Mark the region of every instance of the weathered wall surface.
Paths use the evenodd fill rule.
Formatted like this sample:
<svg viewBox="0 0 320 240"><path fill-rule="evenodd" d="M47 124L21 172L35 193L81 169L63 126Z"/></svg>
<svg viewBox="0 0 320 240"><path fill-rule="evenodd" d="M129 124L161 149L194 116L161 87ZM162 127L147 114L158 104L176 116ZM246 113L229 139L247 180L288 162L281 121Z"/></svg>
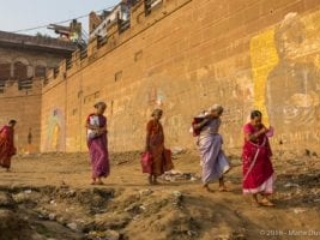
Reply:
<svg viewBox="0 0 320 240"><path fill-rule="evenodd" d="M109 138L109 145L112 150L122 151L142 148L144 144L145 126L152 110L157 107L163 108L165 112L163 123L165 128L167 145L171 146L192 147L193 143L189 130L192 116L215 103L222 103L225 107L223 131L226 148L240 148L242 143L242 126L247 120L249 112L255 108L263 111L266 124L275 126L277 134L273 141L274 148L297 149L320 149L320 81L318 75L320 64L320 36L319 32L320 20L320 2L316 0L241 0L237 1L201 0L168 0L148 17L144 17L142 4L133 10L131 28L119 36L115 25L107 32L115 32L109 38L107 44L98 49L96 41L90 44L87 57L80 61L78 52L73 55L73 67L66 72L65 62L61 63L60 74L43 89L41 144L42 151L62 150L71 151L86 151L84 124L87 115L93 110L92 106L96 101L103 100L108 102Z"/></svg>
<svg viewBox="0 0 320 240"><path fill-rule="evenodd" d="M23 90L25 91L18 90L18 85L16 81L7 83L4 94L0 94L0 126L7 124L9 120L14 119L18 122L15 133L15 142L18 152L18 153L22 153L35 152L39 151L40 145L40 137L41 115L41 102L42 94L41 96L42 82L39 80L35 80L33 83L33 88L30 90Z"/></svg>
<svg viewBox="0 0 320 240"><path fill-rule="evenodd" d="M1 44L0 49L0 126L6 125L9 119L16 119L18 123L16 131L16 144L18 148L18 153L22 154L30 152L39 152L40 148L40 140L42 93L42 89L43 81L46 75L46 71L58 66L65 55L32 50L20 45L16 48L3 47Z"/></svg>

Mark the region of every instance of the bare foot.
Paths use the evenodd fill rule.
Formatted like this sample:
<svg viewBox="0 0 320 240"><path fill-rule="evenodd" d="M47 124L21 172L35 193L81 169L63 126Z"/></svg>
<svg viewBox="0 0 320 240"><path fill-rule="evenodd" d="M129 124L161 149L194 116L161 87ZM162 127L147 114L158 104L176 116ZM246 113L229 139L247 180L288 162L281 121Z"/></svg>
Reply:
<svg viewBox="0 0 320 240"><path fill-rule="evenodd" d="M89 184L91 185L96 185L96 182L94 181Z"/></svg>
<svg viewBox="0 0 320 240"><path fill-rule="evenodd" d="M261 206L259 202L256 200L252 200L251 203L252 206L255 207L260 207Z"/></svg>
<svg viewBox="0 0 320 240"><path fill-rule="evenodd" d="M153 185L152 176L149 176L148 179L149 185Z"/></svg>
<svg viewBox="0 0 320 240"><path fill-rule="evenodd" d="M207 192L212 193L214 192L208 185L204 185L203 187Z"/></svg>
<svg viewBox="0 0 320 240"><path fill-rule="evenodd" d="M268 198L263 198L260 202L261 205L271 207L275 206L275 204L271 202Z"/></svg>
<svg viewBox="0 0 320 240"><path fill-rule="evenodd" d="M101 180L97 182L96 185L104 185L104 184Z"/></svg>
<svg viewBox="0 0 320 240"><path fill-rule="evenodd" d="M220 186L219 188L219 192L229 192L229 190L224 186Z"/></svg>

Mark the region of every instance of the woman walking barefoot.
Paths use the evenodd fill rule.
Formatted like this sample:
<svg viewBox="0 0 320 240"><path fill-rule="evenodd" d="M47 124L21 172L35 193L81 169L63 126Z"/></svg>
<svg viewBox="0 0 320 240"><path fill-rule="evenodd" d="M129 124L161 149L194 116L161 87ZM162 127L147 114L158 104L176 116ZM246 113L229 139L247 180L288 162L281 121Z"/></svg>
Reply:
<svg viewBox="0 0 320 240"><path fill-rule="evenodd" d="M242 157L243 161L243 194L252 194L253 200L253 204L257 206L261 204L267 206L273 206L274 204L267 197L273 193L274 175L274 171L271 160L272 152L267 135L269 131L262 123L262 113L256 110L251 113L251 121L244 126L244 132L245 138ZM258 195L261 195L262 198L259 202Z"/></svg>
<svg viewBox="0 0 320 240"><path fill-rule="evenodd" d="M209 187L210 182L215 179L219 179L219 190L223 192L227 190L225 186L224 179L224 174L230 170L230 166L228 161L222 149L223 142L222 137L219 133L219 128L221 124L221 120L220 118L223 112L223 107L219 105L214 105L209 111L208 115L198 124L193 127L200 131L199 142L199 147L201 158L202 172L202 176L203 186L207 191L212 192L212 191Z"/></svg>
<svg viewBox="0 0 320 240"><path fill-rule="evenodd" d="M164 134L162 125L160 122L161 117L162 119L163 111L160 109L155 109L152 114L152 119L148 122L147 126L146 143L145 151L151 153L152 159L152 171L148 179L150 184L158 184L157 179L158 176L161 176L164 172L164 160L165 162L164 155L164 150L165 152L164 143Z"/></svg>
<svg viewBox="0 0 320 240"><path fill-rule="evenodd" d="M103 115L105 111L107 106L104 102L99 102L94 105L96 112L89 115L86 122L87 134L87 142L89 150L92 169L92 185L103 185L102 178L108 176L110 171L109 166L108 150L107 145L108 144L107 139L107 118Z"/></svg>
<svg viewBox="0 0 320 240"><path fill-rule="evenodd" d="M7 172L9 172L11 167L11 159L16 153L16 149L14 145L14 129L16 125L16 121L14 120L10 120L9 123L0 130L0 167L1 167L5 168Z"/></svg>

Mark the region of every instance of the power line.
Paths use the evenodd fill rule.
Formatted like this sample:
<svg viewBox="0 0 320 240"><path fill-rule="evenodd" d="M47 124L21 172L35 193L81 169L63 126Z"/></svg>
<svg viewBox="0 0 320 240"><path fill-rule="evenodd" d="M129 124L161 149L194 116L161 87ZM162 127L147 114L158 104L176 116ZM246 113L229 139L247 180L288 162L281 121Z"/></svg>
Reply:
<svg viewBox="0 0 320 240"><path fill-rule="evenodd" d="M72 18L65 20L53 23L50 23L45 25L41 25L34 27L12 31L12 33L26 32L29 31L45 28L49 26L51 24L60 24L67 23L75 19L81 19L89 16L91 14L84 14L86 15L77 16L79 17ZM95 12L98 13L102 12L106 10L112 9L118 5L118 4L99 10Z"/></svg>

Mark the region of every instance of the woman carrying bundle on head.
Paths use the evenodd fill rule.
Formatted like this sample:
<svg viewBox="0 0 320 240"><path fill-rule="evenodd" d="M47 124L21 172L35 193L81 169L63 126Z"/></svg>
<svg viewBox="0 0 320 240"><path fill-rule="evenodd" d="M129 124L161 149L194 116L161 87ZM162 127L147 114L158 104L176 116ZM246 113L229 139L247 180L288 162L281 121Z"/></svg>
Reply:
<svg viewBox="0 0 320 240"><path fill-rule="evenodd" d="M219 128L221 124L221 118L220 118L223 113L223 107L217 104L212 107L209 110L203 117L203 119L198 123L193 125L194 131L199 131L199 139L198 143L201 157L202 173L202 177L203 185L206 190L210 192L213 191L209 188L209 184L212 180L219 179L219 191L227 191L224 182L224 174L230 170L230 165L222 149L223 142L222 137L219 133Z"/></svg>
<svg viewBox="0 0 320 240"><path fill-rule="evenodd" d="M272 153L268 138L273 135L273 129L271 128L267 129L262 122L262 113L256 110L251 112L251 121L244 126L244 132L245 138L244 142L242 158L243 162L243 194L252 194L253 198L253 204L257 206L260 205L271 206L275 205L267 198L273 192L274 176L274 172L271 160ZM258 194L262 196L262 198L259 202Z"/></svg>
<svg viewBox="0 0 320 240"><path fill-rule="evenodd" d="M108 145L107 138L107 118L103 115L107 107L104 102L99 102L94 105L96 112L89 115L86 122L87 134L87 142L89 150L92 169L92 185L102 185L103 183L101 179L103 177L108 177L110 169L109 168L109 161L107 143Z"/></svg>

